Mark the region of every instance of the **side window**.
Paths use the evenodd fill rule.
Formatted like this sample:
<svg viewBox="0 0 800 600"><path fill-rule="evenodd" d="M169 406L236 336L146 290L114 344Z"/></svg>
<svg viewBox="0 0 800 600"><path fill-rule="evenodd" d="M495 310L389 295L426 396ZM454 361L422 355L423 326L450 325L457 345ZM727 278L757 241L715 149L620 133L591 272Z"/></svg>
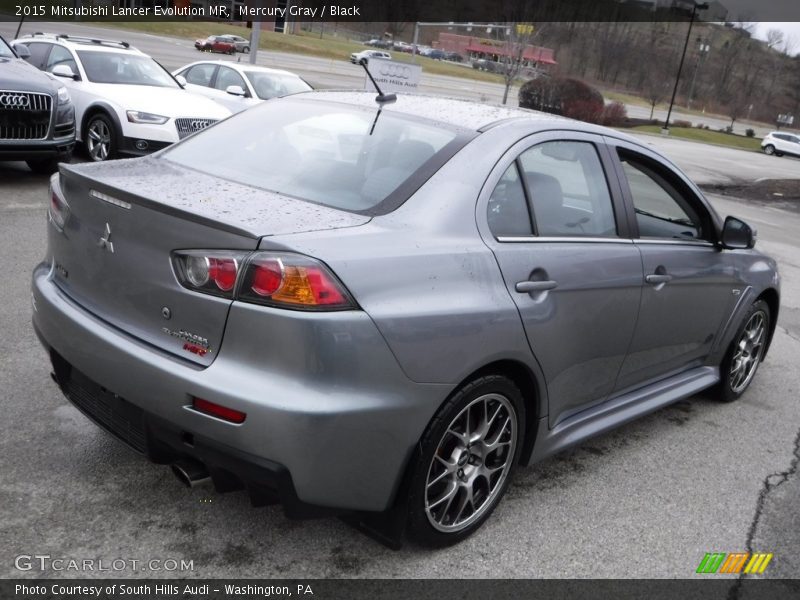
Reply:
<svg viewBox="0 0 800 600"><path fill-rule="evenodd" d="M490 230L495 237L512 236L529 236L533 234L524 188L517 169L517 164L513 163L506 171L496 186L489 200L487 217Z"/></svg>
<svg viewBox="0 0 800 600"><path fill-rule="evenodd" d="M44 70L47 57L52 44L37 42L26 44L32 55L26 59L30 64L41 70Z"/></svg>
<svg viewBox="0 0 800 600"><path fill-rule="evenodd" d="M49 55L46 65L46 71L51 72L53 68L59 65L65 65L71 68L71 69L76 75L78 71L77 65L70 51L62 46L54 45Z"/></svg>
<svg viewBox="0 0 800 600"><path fill-rule="evenodd" d="M224 91L230 86L239 86L244 90L248 90L242 78L237 72L230 68L226 67L220 67L215 82L215 88Z"/></svg>
<svg viewBox="0 0 800 600"><path fill-rule="evenodd" d="M194 66L183 72L183 74L188 83L201 86L210 87L211 80L217 65L209 64L200 64Z"/></svg>
<svg viewBox="0 0 800 600"><path fill-rule="evenodd" d="M588 142L564 141L554 141L540 144L522 153L519 160L531 199L536 233L540 236L568 236L616 237L617 233L611 197L603 168L595 146Z"/></svg>
<svg viewBox="0 0 800 600"><path fill-rule="evenodd" d="M659 173L658 168L647 161L641 161L620 152L620 158L630 189L635 210L640 237L645 238L694 239L703 239L706 232L698 212L677 188L668 181L669 173Z"/></svg>

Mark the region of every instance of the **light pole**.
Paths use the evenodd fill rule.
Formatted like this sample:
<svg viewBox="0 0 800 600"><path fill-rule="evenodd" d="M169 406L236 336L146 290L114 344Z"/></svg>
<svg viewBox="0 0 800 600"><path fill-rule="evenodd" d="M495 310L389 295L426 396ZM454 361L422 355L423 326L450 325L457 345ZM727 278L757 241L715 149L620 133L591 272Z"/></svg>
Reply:
<svg viewBox="0 0 800 600"><path fill-rule="evenodd" d="M699 52L689 92L687 104L687 109L691 110L691 104L693 99L696 80L698 75L699 69L710 51L710 44L705 39L698 38L699 43L698 52Z"/></svg>
<svg viewBox="0 0 800 600"><path fill-rule="evenodd" d="M662 134L667 135L669 134L669 122L675 99L684 62L693 23L697 10L705 10L709 8L709 4L705 2L699 3L693 1L692 10L686 37L677 74L674 88L668 112L662 132Z"/></svg>

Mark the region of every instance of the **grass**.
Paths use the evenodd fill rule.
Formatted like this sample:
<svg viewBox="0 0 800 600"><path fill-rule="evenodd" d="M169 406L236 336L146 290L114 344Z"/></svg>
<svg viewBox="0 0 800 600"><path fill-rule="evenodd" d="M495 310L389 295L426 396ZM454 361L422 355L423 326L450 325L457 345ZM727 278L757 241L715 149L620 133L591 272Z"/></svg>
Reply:
<svg viewBox="0 0 800 600"><path fill-rule="evenodd" d="M321 38L316 34L301 32L294 34L284 34L261 30L259 48L263 50L302 54L333 60L348 60L351 53L363 50L367 47L352 41L327 34ZM108 27L144 32L157 35L168 35L193 41L211 34L235 34L248 38L250 31L240 26L216 23L184 21L172 22L148 22L115 23L109 22L90 23L95 26ZM500 75L476 70L470 67L417 56L416 60L425 73L458 77L479 81L502 83L503 79ZM391 52L393 59L400 62L412 62L412 55L399 52Z"/></svg>
<svg viewBox="0 0 800 600"><path fill-rule="evenodd" d="M670 136L673 137L714 144L740 149L755 151L760 151L761 138L750 137L697 128L670 127ZM651 126L639 126L626 131L656 134L660 134L661 128L658 126Z"/></svg>

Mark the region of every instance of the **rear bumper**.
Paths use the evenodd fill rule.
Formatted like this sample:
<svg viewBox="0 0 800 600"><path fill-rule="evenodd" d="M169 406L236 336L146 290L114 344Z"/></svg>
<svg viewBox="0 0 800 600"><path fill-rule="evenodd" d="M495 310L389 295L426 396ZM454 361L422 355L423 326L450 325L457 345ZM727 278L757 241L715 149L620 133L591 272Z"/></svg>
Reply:
<svg viewBox="0 0 800 600"><path fill-rule="evenodd" d="M44 345L71 367L140 411L146 442L141 450L158 462L169 462L182 455L197 458L221 473L221 488L230 474L258 497L260 492L273 489L289 513L303 513L308 505L346 511L383 511L391 506L408 458L432 415L449 392L449 386L413 383L405 376L369 317L358 311L321 314L294 313L236 303L232 304L224 341L214 362L204 369L147 345L108 325L69 299L53 282L49 263L37 266L33 278L34 325ZM192 395L247 413L246 422L236 426L190 409Z"/></svg>

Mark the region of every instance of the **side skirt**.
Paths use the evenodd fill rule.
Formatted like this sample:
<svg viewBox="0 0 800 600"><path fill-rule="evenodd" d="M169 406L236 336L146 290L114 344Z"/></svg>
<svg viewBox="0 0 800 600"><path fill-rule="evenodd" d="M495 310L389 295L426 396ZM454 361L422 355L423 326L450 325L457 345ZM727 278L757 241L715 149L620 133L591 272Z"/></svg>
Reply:
<svg viewBox="0 0 800 600"><path fill-rule="evenodd" d="M692 395L717 383L720 379L719 368L715 366L697 367L631 392L623 394L562 421L552 429L548 429L547 416L540 420L536 446L527 464L532 464L552 455L574 446L592 437L601 435L624 424Z"/></svg>

